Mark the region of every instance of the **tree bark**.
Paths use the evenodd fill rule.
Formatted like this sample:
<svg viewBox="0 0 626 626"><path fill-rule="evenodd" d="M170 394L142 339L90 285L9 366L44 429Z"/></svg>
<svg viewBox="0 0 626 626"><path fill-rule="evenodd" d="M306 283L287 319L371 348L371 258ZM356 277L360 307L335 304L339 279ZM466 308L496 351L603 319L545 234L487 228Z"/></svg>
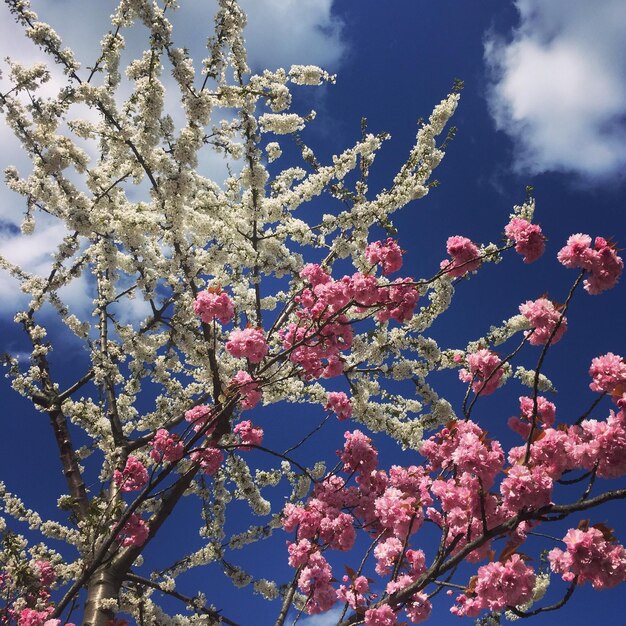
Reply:
<svg viewBox="0 0 626 626"><path fill-rule="evenodd" d="M110 609L105 609L100 607L102 599L113 599L117 602L120 587L122 582L121 577L108 564L96 570L90 578L87 588L87 597L83 621L83 626L107 626L107 622L115 619L115 611Z"/></svg>

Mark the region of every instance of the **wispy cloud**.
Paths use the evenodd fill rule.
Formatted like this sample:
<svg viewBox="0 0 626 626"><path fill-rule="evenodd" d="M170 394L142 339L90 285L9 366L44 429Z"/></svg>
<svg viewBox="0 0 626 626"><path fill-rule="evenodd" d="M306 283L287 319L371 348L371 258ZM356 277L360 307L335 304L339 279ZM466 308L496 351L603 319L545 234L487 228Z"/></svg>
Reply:
<svg viewBox="0 0 626 626"><path fill-rule="evenodd" d="M490 32L485 39L485 59L491 71L492 82L488 97L491 112L497 127L513 139L515 146L515 168L519 171L534 173L557 171L573 173L588 179L602 180L621 171L626 163L626 40L623 33L626 22L626 4L621 0L550 0L514 0L521 19L509 40Z"/></svg>
<svg viewBox="0 0 626 626"><path fill-rule="evenodd" d="M332 609L322 614L310 616L299 621L303 626L336 626L343 610L343 606Z"/></svg>
<svg viewBox="0 0 626 626"><path fill-rule="evenodd" d="M317 64L331 71L336 69L345 51L345 45L342 39L343 23L332 12L333 0L241 0L241 4L248 16L248 26L246 30L246 40L251 64L255 67L288 67L292 64Z"/></svg>

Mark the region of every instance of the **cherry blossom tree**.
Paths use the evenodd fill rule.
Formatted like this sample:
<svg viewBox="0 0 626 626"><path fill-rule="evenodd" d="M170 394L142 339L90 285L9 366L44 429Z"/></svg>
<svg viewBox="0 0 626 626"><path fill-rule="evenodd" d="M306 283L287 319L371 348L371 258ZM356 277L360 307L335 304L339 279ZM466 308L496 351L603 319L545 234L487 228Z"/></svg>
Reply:
<svg viewBox="0 0 626 626"><path fill-rule="evenodd" d="M460 99L456 86L420 127L412 150L387 189L369 191L369 171L387 135L364 132L356 144L330 159L305 145L301 133L316 114L291 111L292 91L333 82L334 77L314 65L250 73L243 42L245 15L234 0L221 0L200 71L175 37L169 17L175 1L120 0L96 62L83 69L52 28L38 19L25 0L5 0L17 23L65 75L57 94L44 98L38 91L52 77L47 66L12 63L0 91L0 109L33 164L31 173L7 169L6 184L25 199L22 237L54 222L66 229L47 276L39 276L0 258L30 301L14 318L30 345L28 363L8 353L5 358L13 388L49 419L67 488L56 519L46 520L2 485L1 621L6 624L55 626L73 621L102 626L130 618L141 624L236 624L211 588L177 589L176 577L212 562L238 587L251 587L275 606L275 624L342 606L337 624L376 626L425 622L435 610L492 620L530 616L559 608L585 583L599 590L626 581L626 552L609 527L592 518L597 507L626 497L617 479L626 473L626 361L616 353L599 354L589 366L591 405L575 417L558 415L544 361L554 343L568 340L567 312L577 299L594 297L615 286L624 267L615 246L604 238L577 233L551 250L563 266L563 305L544 297L523 301L506 321L460 347L440 347L429 334L430 326L452 306L455 290L508 254L532 264L547 248L530 194L494 232L501 242L480 244L452 233L440 264L424 263L424 278L403 274L404 238L393 226L393 213L427 195L452 133L446 129ZM279 536L292 571L289 580L256 579L235 563L238 549ZM179 559L164 569L154 569L146 552L187 497L200 503L201 516L180 529ZM490 439L476 416L479 401L512 388L509 440ZM265 434L268 419L304 403L312 406L320 422L306 432L295 424L286 450ZM127 30L137 22L148 30L147 50L120 72ZM465 399L456 407L436 391L432 374L456 370ZM69 385L54 356L67 344L83 349ZM206 152L222 154L231 168L226 181L211 180L202 164ZM407 451L408 463L382 466L377 449L383 440ZM248 503L248 529L233 532L227 520L238 499ZM65 300L76 284L92 302L82 318ZM165 106L165 84L172 81L185 116L181 123ZM344 441L329 440L322 428L330 419L345 423ZM186 616L170 617L158 601L163 595L179 601ZM538 535L550 548L530 562L525 552ZM551 605L541 601L549 583L562 586L561 599ZM300 163L274 164L287 146L301 155ZM202 546L191 550L184 538L199 527ZM566 518L569 530L556 536L549 529ZM535 360L533 369L518 364L522 353ZM314 441L319 459L302 451Z"/></svg>

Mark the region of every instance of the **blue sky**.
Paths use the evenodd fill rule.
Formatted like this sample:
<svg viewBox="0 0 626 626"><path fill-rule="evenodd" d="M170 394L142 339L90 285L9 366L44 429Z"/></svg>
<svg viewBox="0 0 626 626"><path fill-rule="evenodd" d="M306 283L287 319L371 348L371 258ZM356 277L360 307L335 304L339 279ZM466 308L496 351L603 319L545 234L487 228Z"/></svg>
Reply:
<svg viewBox="0 0 626 626"><path fill-rule="evenodd" d="M536 218L548 237L547 254L533 266L524 266L518 256L488 269L460 286L451 314L432 328L439 345L458 348L514 313L521 302L545 293L562 302L575 276L556 263L555 255L570 233L581 232L615 238L620 248L626 247L626 220L624 209L626 150L626 6L622 0L503 0L421 2L416 0L342 2L330 0L247 0L241 4L249 11L248 45L254 68L316 63L337 74L337 85L296 93L296 108L317 110L318 116L304 138L326 160L358 139L360 118L366 116L371 132L387 131L393 136L375 162L372 187L386 187L411 148L419 118L428 116L433 106L447 94L455 78L465 81L460 106L451 123L459 130L435 176L442 183L424 199L408 206L394 218L406 256L407 274L428 276L445 255L445 239L457 233L481 242L498 241L512 207L524 200L526 186L532 184L537 202ZM577 295L569 315L571 334L550 352L547 368L559 392L556 402L561 419L576 418L593 400L586 373L592 358L609 350L626 356L626 281L603 296ZM50 493L62 493L61 475L54 475L57 461L44 417L34 412L2 382L5 436L0 445L0 474L11 490L22 493L28 505L52 516ZM33 6L83 58L94 60L112 3L103 1L33 0ZM0 189L0 252L31 270L45 272L51 251L63 233L43 224L28 242L14 235L23 210L20 199ZM557 620L579 626L597 621L600 606L605 623L619 623L624 604L620 589L593 595L586 587L560 613L537 617L536 624L549 625ZM189 46L195 58L200 58L203 37L197 24L209 22L213 5L202 0L181 0L177 41ZM269 623L278 609L253 598L244 604L221 582L218 595L224 598L226 615L247 625ZM20 350L9 320L21 302L10 279L1 275L0 350ZM508 389L484 401L482 416L490 433L504 432L502 425L513 412L520 389ZM0 55L35 60L40 54L22 41L4 6L0 8ZM183 512L164 529L166 537L153 558L167 560L185 521ZM624 506L620 505L600 510L595 521L609 521L626 542ZM24 164L5 128L0 125L1 165ZM282 535L274 541L270 576L287 576ZM293 415L266 416L268 437L280 437ZM189 591L204 583L212 600L213 573L189 581ZM342 426L328 430L329 452L340 446ZM59 351L57 365L71 375L73 355ZM452 398L463 392L450 376L440 383ZM436 617L437 623L460 623L447 613L445 598ZM220 160L206 162L218 181L227 171ZM77 308L86 306L80 288L67 296ZM395 449L383 446L381 456L390 463L397 462ZM307 626L328 626L336 622L318 618L301 621ZM253 568L260 564L242 554L242 565ZM605 418L609 404L600 406L597 419ZM528 365L539 355L528 353Z"/></svg>

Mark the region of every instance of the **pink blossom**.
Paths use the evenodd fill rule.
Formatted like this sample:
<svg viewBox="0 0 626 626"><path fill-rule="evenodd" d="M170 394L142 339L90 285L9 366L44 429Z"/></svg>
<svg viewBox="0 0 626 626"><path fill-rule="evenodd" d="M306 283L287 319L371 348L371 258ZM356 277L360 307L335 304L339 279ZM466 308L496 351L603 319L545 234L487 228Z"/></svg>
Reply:
<svg viewBox="0 0 626 626"><path fill-rule="evenodd" d="M369 307L373 306L384 300L388 291L378 286L378 281L375 276L356 273L351 278L351 290L352 298L357 305L357 310L362 311Z"/></svg>
<svg viewBox="0 0 626 626"><path fill-rule="evenodd" d="M457 422L452 422L436 435L431 437L422 444L421 453L429 459L429 470L435 471L455 468L459 471L472 474L480 478L487 489L493 484L495 477L502 469L504 462L504 453L499 442L488 440L483 430L471 420Z"/></svg>
<svg viewBox="0 0 626 626"><path fill-rule="evenodd" d="M295 543L287 542L289 558L288 561L292 567L297 568L307 563L309 556L313 550L313 546L308 539L302 539Z"/></svg>
<svg viewBox="0 0 626 626"><path fill-rule="evenodd" d="M327 395L327 403L324 408L327 410L332 410L340 421L346 420L350 418L352 414L352 407L349 397L343 392L329 392Z"/></svg>
<svg viewBox="0 0 626 626"><path fill-rule="evenodd" d="M327 514L321 519L319 527L321 540L327 543L330 548L343 551L349 550L353 547L356 537L356 533L354 527L354 518L350 514L330 509L326 512Z"/></svg>
<svg viewBox="0 0 626 626"><path fill-rule="evenodd" d="M44 610L40 611L28 608L21 609L17 622L18 626L42 626L54 608L50 607Z"/></svg>
<svg viewBox="0 0 626 626"><path fill-rule="evenodd" d="M283 340L283 348L290 351L289 359L303 368L305 378L310 379L323 377L328 378L338 375L343 371L343 362L339 356L340 352L349 348L352 343L352 329L345 315L338 315L335 322L327 323L318 331L291 322L281 333Z"/></svg>
<svg viewBox="0 0 626 626"><path fill-rule="evenodd" d="M327 271L317 264L310 263L305 265L299 274L300 277L308 280L312 287L331 281L331 278Z"/></svg>
<svg viewBox="0 0 626 626"><path fill-rule="evenodd" d="M290 503L285 504L283 511L283 527L286 532L292 532L297 528L297 536L299 540L304 539L313 539L317 534L324 514L310 501L306 507L297 505Z"/></svg>
<svg viewBox="0 0 626 626"><path fill-rule="evenodd" d="M527 319L534 330L532 334L526 331L526 335L530 335L529 343L533 345L545 345L551 338L551 344L557 343L564 333L567 327L567 321L565 317L561 318L561 315L557 309L551 301L545 298L540 298L534 301L529 301L519 306L520 313Z"/></svg>
<svg viewBox="0 0 626 626"><path fill-rule="evenodd" d="M611 393L618 387L622 386L626 387L626 362L622 357L611 352L593 359L589 371L589 375L593 378L590 387L593 391Z"/></svg>
<svg viewBox="0 0 626 626"><path fill-rule="evenodd" d="M364 594L369 590L369 584L368 579L364 576L357 576L352 582L350 586L341 585L337 591L337 595L338 599L346 603L354 610L365 605L365 598ZM347 583L351 580L345 575L342 580Z"/></svg>
<svg viewBox="0 0 626 626"><path fill-rule="evenodd" d="M584 288L590 294L595 295L614 286L618 281L624 266L622 259L618 256L613 245L601 237L596 237L593 249L591 245L591 239L590 235L576 234L569 237L566 246L559 251L557 258L566 267L583 269L590 273L584 283Z"/></svg>
<svg viewBox="0 0 626 626"><path fill-rule="evenodd" d="M601 527L570 529L563 540L566 546L566 551L556 548L550 551L548 555L552 571L561 574L564 580L570 582L576 578L578 585L590 581L594 589L605 589L626 581L626 551L622 545L615 542L608 529Z"/></svg>
<svg viewBox="0 0 626 626"><path fill-rule="evenodd" d="M263 430L259 427L254 427L251 421L246 420L239 423L234 427L233 432L239 436L242 445L240 447L245 449L246 447L262 445L263 437Z"/></svg>
<svg viewBox="0 0 626 626"><path fill-rule="evenodd" d="M131 455L127 459L123 471L115 470L113 476L115 484L121 491L126 492L136 491L142 489L148 481L148 473L144 465L135 457Z"/></svg>
<svg viewBox="0 0 626 626"><path fill-rule="evenodd" d="M407 615L413 624L419 623L428 619L432 610L432 605L428 598L427 594L423 592L418 592L412 596L405 606L404 608Z"/></svg>
<svg viewBox="0 0 626 626"><path fill-rule="evenodd" d="M413 316L415 307L419 298L419 294L411 278L405 278L390 284L386 291L386 297L380 301L384 304L384 308L377 313L376 317L379 322L383 322L389 319L393 319L400 323L411 320Z"/></svg>
<svg viewBox="0 0 626 626"><path fill-rule="evenodd" d="M49 587L56 579L56 574L53 567L49 561L37 560L34 564L35 568L38 572L41 585L45 587Z"/></svg>
<svg viewBox="0 0 626 626"><path fill-rule="evenodd" d="M574 447L573 455L579 465L589 470L597 466L597 475L606 478L616 478L626 474L626 417L623 410L616 414L612 410L606 421L584 420L579 427L571 427L572 434L578 438L578 442Z"/></svg>
<svg viewBox="0 0 626 626"><path fill-rule="evenodd" d="M530 466L541 466L553 480L558 480L565 471L581 465L576 461L574 453L578 440L571 431L566 432L552 428L546 428L532 444L530 450ZM523 462L526 454L526 445L513 448L509 451L508 460L513 465Z"/></svg>
<svg viewBox="0 0 626 626"><path fill-rule="evenodd" d="M258 383L253 379L251 375L241 369L230 381L230 385L235 385L241 397L240 406L243 410L255 408L262 396Z"/></svg>
<svg viewBox="0 0 626 626"><path fill-rule="evenodd" d="M590 247L592 239L589 235L579 233L571 235L568 239L566 245L557 254L558 261L568 268L581 268L590 269L592 262L593 252Z"/></svg>
<svg viewBox="0 0 626 626"><path fill-rule="evenodd" d="M402 251L396 241L389 237L385 242L377 241L370 244L366 247L365 255L369 263L373 265L378 264L382 264L382 273L385 275L399 270L402 265Z"/></svg>
<svg viewBox="0 0 626 626"><path fill-rule="evenodd" d="M262 330L249 327L242 330L236 329L231 332L225 347L228 352L233 356L240 358L247 358L252 363L260 363L267 354L269 349Z"/></svg>
<svg viewBox="0 0 626 626"><path fill-rule="evenodd" d="M151 442L152 449L150 453L151 458L157 463L163 460L167 462L175 462L182 458L184 454L184 444L176 434L170 433L165 429L158 429L154 437Z"/></svg>
<svg viewBox="0 0 626 626"><path fill-rule="evenodd" d="M193 424L193 429L197 432L204 428L212 419L212 408L206 405L199 405L185 412L185 420ZM207 436L211 434L215 428L215 424L211 424L203 433Z"/></svg>
<svg viewBox="0 0 626 626"><path fill-rule="evenodd" d="M310 614L315 614L323 612L331 608L336 601L336 593L331 583L333 579L331 567L325 559L319 552L311 554L307 563L303 568L298 579L298 584L301 591L308 596L308 600L305 611Z"/></svg>
<svg viewBox="0 0 626 626"><path fill-rule="evenodd" d="M137 514L133 512L118 534L117 539L123 547L132 546L143 546L149 535L149 528L145 521Z"/></svg>
<svg viewBox="0 0 626 626"><path fill-rule="evenodd" d="M426 559L425 554L422 549L414 550L410 549L406 551L405 556L407 560L411 567L411 575L414 577L418 577L426 571Z"/></svg>
<svg viewBox="0 0 626 626"><path fill-rule="evenodd" d="M221 465L224 459L223 453L220 449L213 447L205 447L191 453L191 459L200 465L200 467L204 474L209 475L215 474Z"/></svg>
<svg viewBox="0 0 626 626"><path fill-rule="evenodd" d="M371 439L358 430L351 432L344 432L345 442L343 452L340 452L340 457L344 464L343 471L348 473L357 472L361 474L368 474L377 467L377 452L373 447Z"/></svg>
<svg viewBox="0 0 626 626"><path fill-rule="evenodd" d="M453 278L460 277L478 268L481 262L479 248L469 239L462 236L453 236L448 238L447 243L447 251L451 258L451 261L445 260L441 262L440 267Z"/></svg>
<svg viewBox="0 0 626 626"><path fill-rule="evenodd" d="M534 402L532 397L526 396L522 396L519 398L521 414L521 419L517 417L512 417L507 421L510 428L526 438L529 434L533 420ZM537 400L536 427L542 426L546 428L554 425L556 408L554 404L542 396L537 396Z"/></svg>
<svg viewBox="0 0 626 626"><path fill-rule="evenodd" d="M468 542L484 533L484 520L490 529L505 520L505 512L495 495L484 490L482 481L476 476L467 472L457 472L456 477L446 480L438 479L433 482L432 492L439 500L441 504L441 511L431 508L427 509L427 514L430 520L441 526L446 525L449 529L447 535L446 544L450 545L455 540L454 552L460 551ZM480 547L473 550L465 559L470 562L476 562L487 557L491 543L487 541Z"/></svg>
<svg viewBox="0 0 626 626"><path fill-rule="evenodd" d="M540 467L529 468L523 465L514 465L508 471L507 476L500 485L500 491L503 497L503 506L515 515L523 509L538 509L550 503L553 484L552 478Z"/></svg>
<svg viewBox="0 0 626 626"><path fill-rule="evenodd" d="M234 304L231 298L224 292L219 289L209 289L198 294L194 303L194 310L204 323L210 323L217 318L222 324L226 324L231 321L234 315Z"/></svg>
<svg viewBox="0 0 626 626"><path fill-rule="evenodd" d="M457 597L458 606L451 608L452 612L458 615L466 615L473 618L483 609L488 609L492 611L500 611L509 606L517 606L528 601L532 596L535 580L535 575L533 570L525 565L519 554L513 554L505 563L495 562L482 566L478 570L475 584L470 593Z"/></svg>
<svg viewBox="0 0 626 626"><path fill-rule="evenodd" d="M415 532L421 525L423 521L422 509L416 498L407 494L398 488L392 487L388 487L383 494L375 500L375 514L382 527L388 529L393 532L395 536L404 538L410 532Z"/></svg>
<svg viewBox="0 0 626 626"><path fill-rule="evenodd" d="M545 245L545 238L539 225L533 224L524 219L518 217L514 217L505 228L505 233L507 237L515 242L515 251L524 256L524 263L530 263L538 259L544 253Z"/></svg>
<svg viewBox="0 0 626 626"><path fill-rule="evenodd" d="M492 393L497 389L503 374L503 368L498 367L501 362L499 357L494 353L487 349L481 349L476 352L468 355L467 359L469 370L464 368L460 370L459 375L460 380L467 383L471 382L474 393L484 395L488 395Z"/></svg>
<svg viewBox="0 0 626 626"><path fill-rule="evenodd" d="M380 607L368 609L365 613L364 620L364 626L396 626L397 622L396 615L393 609L387 604Z"/></svg>
<svg viewBox="0 0 626 626"><path fill-rule="evenodd" d="M403 548L403 542L396 537L390 537L385 540L380 542L374 549L374 553L377 563L375 569L378 574L382 576L387 575L391 572L396 561L402 552Z"/></svg>

